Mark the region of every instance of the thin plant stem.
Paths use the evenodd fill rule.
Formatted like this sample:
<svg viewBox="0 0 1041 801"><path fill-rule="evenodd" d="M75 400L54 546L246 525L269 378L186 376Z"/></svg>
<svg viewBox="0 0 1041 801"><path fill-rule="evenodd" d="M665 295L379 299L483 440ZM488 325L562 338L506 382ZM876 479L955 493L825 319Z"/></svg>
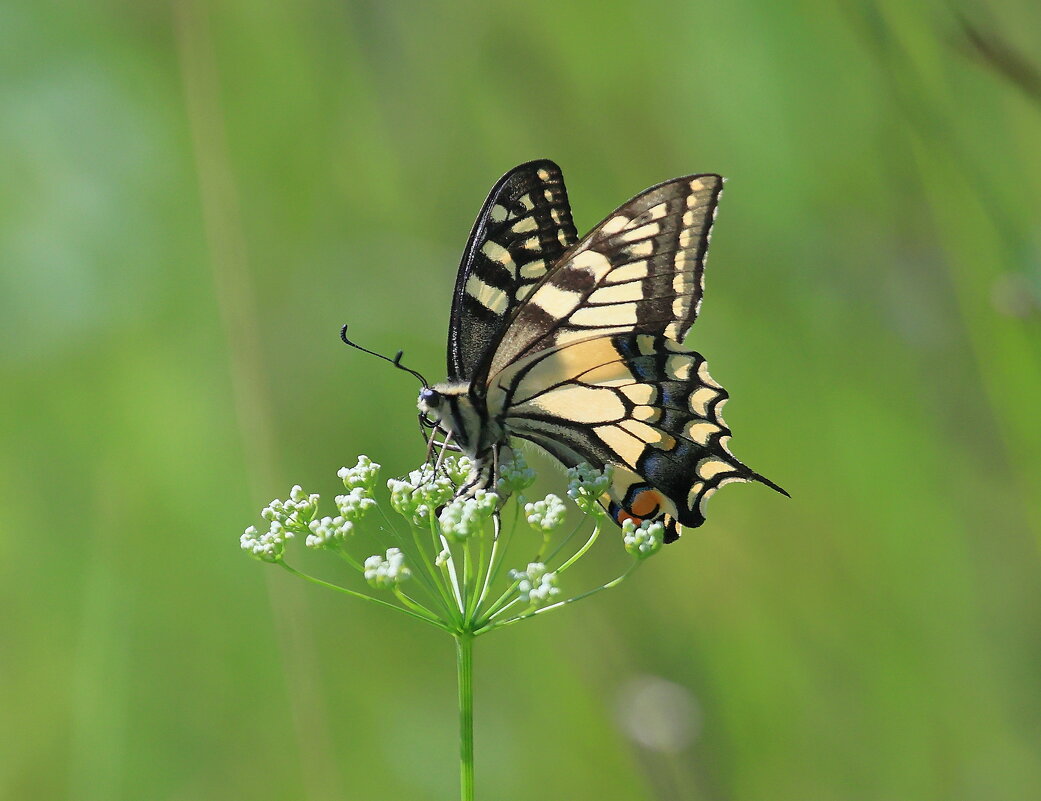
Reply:
<svg viewBox="0 0 1041 801"><path fill-rule="evenodd" d="M590 536L585 543L571 558L566 561L558 568L554 572L559 574L565 571L588 551L599 537L600 531L599 521L597 521Z"/></svg>
<svg viewBox="0 0 1041 801"><path fill-rule="evenodd" d="M520 516L520 509L518 500L512 522L503 539L503 546L499 555L498 562L494 562L490 569L490 576L489 585L494 583L497 579L507 556L512 539L517 527ZM497 537L497 545L499 537Z"/></svg>
<svg viewBox="0 0 1041 801"><path fill-rule="evenodd" d="M427 617L409 609L401 607L378 598L354 591L306 574L292 567L283 561L277 563L291 573L310 582L386 608L402 613L451 633L452 629L439 619Z"/></svg>
<svg viewBox="0 0 1041 801"><path fill-rule="evenodd" d="M474 743L473 720L473 633L466 631L455 634L457 661L457 673L459 708L460 742L460 801L474 801Z"/></svg>
<svg viewBox="0 0 1041 801"><path fill-rule="evenodd" d="M423 558L425 554L421 541L416 532L416 528L411 524L407 523L420 557L419 562L423 564L424 570L414 574L424 585L425 589L437 600L441 607L448 616L452 617L452 606L446 589L441 586L437 575L429 566L429 559ZM377 505L377 509L391 534L394 541L400 546L403 551L408 552L407 538L403 536L389 518L381 505ZM358 566L362 571L364 567Z"/></svg>
<svg viewBox="0 0 1041 801"><path fill-rule="evenodd" d="M473 632L473 636L477 636L551 611L576 602L608 589L615 587L633 573L643 561L639 560L633 563L623 574L604 584L577 596L535 610L510 619L494 623L487 623Z"/></svg>
<svg viewBox="0 0 1041 801"><path fill-rule="evenodd" d="M458 608L461 616L465 611L465 609L463 597L454 560L448 540L444 535L439 535L443 548L449 552L450 556L446 559L444 567L448 575Z"/></svg>
<svg viewBox="0 0 1041 801"><path fill-rule="evenodd" d="M432 567L431 559L422 558L418 561L422 563L424 570L435 590L432 594L438 598L446 614L451 618L455 619L455 608L448 590L439 572ZM419 531L415 526L409 524L415 544L421 555L425 555L424 549Z"/></svg>
<svg viewBox="0 0 1041 801"><path fill-rule="evenodd" d="M432 620L441 620L436 614L421 603L402 592L399 587L394 587L393 591L395 595L405 606L422 615L428 617Z"/></svg>
<svg viewBox="0 0 1041 801"><path fill-rule="evenodd" d="M494 532L491 552L486 563L484 557L484 543L482 538L482 548L480 560L484 572L483 585L475 603L473 611L475 617L487 596L492 577L492 567L495 562L500 541L501 527L501 518L497 511L493 516L493 526Z"/></svg>
<svg viewBox="0 0 1041 801"><path fill-rule="evenodd" d="M548 565L552 562L567 545L574 536L587 521L588 516L584 515L565 537L561 541L553 551L544 560L538 558L534 561L542 561Z"/></svg>

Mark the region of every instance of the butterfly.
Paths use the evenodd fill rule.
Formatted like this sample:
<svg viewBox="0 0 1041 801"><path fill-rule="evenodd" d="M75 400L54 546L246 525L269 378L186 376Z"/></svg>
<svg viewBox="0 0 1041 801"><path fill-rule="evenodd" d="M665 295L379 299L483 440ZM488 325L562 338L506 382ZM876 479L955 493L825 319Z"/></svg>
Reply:
<svg viewBox="0 0 1041 801"><path fill-rule="evenodd" d="M494 485L501 460L514 438L534 443L569 468L585 462L598 469L612 465L612 482L602 501L614 522L660 520L668 543L677 539L682 528L702 525L705 502L718 488L730 482L758 481L786 495L783 489L737 460L728 448L731 432L720 413L729 395L710 375L704 357L684 342L701 306L706 253L724 179L714 174L689 175L653 186L625 203L579 240L561 171L551 160L536 160L513 168L494 185L474 225L457 274L449 328L447 381L433 385L411 370L423 383L418 402L421 423L446 446L464 452L476 466L460 496Z"/></svg>

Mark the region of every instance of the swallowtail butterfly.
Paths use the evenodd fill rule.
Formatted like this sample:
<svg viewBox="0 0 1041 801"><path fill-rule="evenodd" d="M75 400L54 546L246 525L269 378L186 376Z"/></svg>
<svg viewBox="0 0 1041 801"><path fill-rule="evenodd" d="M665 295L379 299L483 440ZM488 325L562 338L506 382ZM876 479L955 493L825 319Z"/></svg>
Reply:
<svg viewBox="0 0 1041 801"><path fill-rule="evenodd" d="M585 462L597 468L613 465L613 483L602 500L614 521L654 519L664 522L666 543L679 538L679 526L696 527L704 522L704 503L722 484L756 480L786 495L784 490L737 460L727 447L731 434L720 413L729 395L710 375L704 357L683 342L701 307L706 251L724 179L714 174L689 175L652 186L616 210L579 240L559 167L549 160L537 160L512 169L491 190L470 235L455 284L448 341L448 381L431 386L424 380L418 402L421 422L447 445L473 458L477 468L463 495L494 484L499 461L513 438L532 441L568 467Z"/></svg>

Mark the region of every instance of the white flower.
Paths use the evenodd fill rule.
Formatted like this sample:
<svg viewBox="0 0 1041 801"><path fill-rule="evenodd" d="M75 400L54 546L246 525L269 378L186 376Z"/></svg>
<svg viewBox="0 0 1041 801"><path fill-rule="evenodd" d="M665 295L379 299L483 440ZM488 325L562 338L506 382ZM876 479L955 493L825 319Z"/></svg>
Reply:
<svg viewBox="0 0 1041 801"><path fill-rule="evenodd" d="M663 545L664 528L663 523L645 520L637 527L632 519L626 519L622 524L623 539L625 550L638 559L645 559L657 553Z"/></svg>
<svg viewBox="0 0 1041 801"><path fill-rule="evenodd" d="M522 601L530 602L533 606L542 607L551 601L562 592L557 586L557 573L547 571L545 564L539 562L529 563L525 571L510 570L510 579L517 582L517 591Z"/></svg>
<svg viewBox="0 0 1041 801"><path fill-rule="evenodd" d="M310 532L305 541L306 547L315 548L334 547L343 543L349 535L353 532L354 524L341 516L334 517L325 517L320 520L311 521L309 525Z"/></svg>
<svg viewBox="0 0 1041 801"><path fill-rule="evenodd" d="M386 483L391 492L391 506L414 525L421 526L426 525L430 514L433 510L450 500L456 491L456 486L448 475L435 475L432 466L425 465L420 469L411 471L406 479L391 479Z"/></svg>
<svg viewBox="0 0 1041 801"><path fill-rule="evenodd" d="M357 465L352 468L343 467L337 473L343 482L346 489L352 491L359 488L364 490L366 495L372 494L381 466L364 455L359 455Z"/></svg>
<svg viewBox="0 0 1041 801"><path fill-rule="evenodd" d="M459 498L452 501L445 506L439 517L442 534L456 541L461 541L482 532L485 524L491 517L498 505L500 498L496 493L478 490L472 498Z"/></svg>
<svg viewBox="0 0 1041 801"><path fill-rule="evenodd" d="M598 471L587 463L581 463L575 467L567 469L567 475L569 483L567 493L581 510L587 514L602 516L605 512L599 501L610 485L613 469L613 465L605 465L603 471Z"/></svg>
<svg viewBox="0 0 1041 801"><path fill-rule="evenodd" d="M277 562L281 560L284 553L286 541L294 536L293 532L285 528L278 520L270 522L268 531L261 534L255 526L248 527L240 538L240 546L257 558L267 562Z"/></svg>
<svg viewBox="0 0 1041 801"><path fill-rule="evenodd" d="M501 495L505 496L514 493L519 493L531 486L534 482L536 477L535 471L528 466L521 451L513 450L510 458L500 463L499 476L496 486Z"/></svg>
<svg viewBox="0 0 1041 801"><path fill-rule="evenodd" d="M383 558L378 554L368 557L364 563L364 577L369 584L376 588L392 588L410 578L412 572L404 564L405 557L399 548L389 548Z"/></svg>
<svg viewBox="0 0 1041 801"><path fill-rule="evenodd" d="M435 558L435 564L437 567L441 567L446 564L448 560L452 558L452 554L448 548L444 548Z"/></svg>
<svg viewBox="0 0 1041 801"><path fill-rule="evenodd" d="M369 496L369 490L361 486L352 489L348 494L336 496L335 501L340 514L345 520L352 521L360 520L369 510L377 505L376 501Z"/></svg>
<svg viewBox="0 0 1041 801"><path fill-rule="evenodd" d="M456 486L462 486L470 479L474 466L474 462L469 457L462 455L457 456L453 455L447 455L442 463L442 469Z"/></svg>
<svg viewBox="0 0 1041 801"><path fill-rule="evenodd" d="M261 511L262 517L270 522L278 522L287 529L300 533L306 532L308 524L316 516L319 499L319 494L306 494L298 484L291 489L289 500L284 501L275 499Z"/></svg>
<svg viewBox="0 0 1041 801"><path fill-rule="evenodd" d="M563 524L566 513L566 508L562 499L553 494L548 494L544 500L525 504L524 513L528 524L537 531L548 532L556 530Z"/></svg>

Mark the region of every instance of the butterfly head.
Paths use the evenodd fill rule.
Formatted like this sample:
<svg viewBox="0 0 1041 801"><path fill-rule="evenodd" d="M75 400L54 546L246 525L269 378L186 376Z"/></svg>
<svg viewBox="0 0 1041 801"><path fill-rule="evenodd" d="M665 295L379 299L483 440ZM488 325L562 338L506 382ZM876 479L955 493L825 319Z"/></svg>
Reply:
<svg viewBox="0 0 1041 801"><path fill-rule="evenodd" d="M426 428L450 438L458 448L468 455L473 457L504 438L502 427L495 421L489 419L483 399L472 392L469 384L462 382L447 382L423 387L420 391L417 403L421 424Z"/></svg>
<svg viewBox="0 0 1041 801"><path fill-rule="evenodd" d="M436 428L441 421L444 396L433 387L425 386L420 391L417 406L422 424L426 428Z"/></svg>

